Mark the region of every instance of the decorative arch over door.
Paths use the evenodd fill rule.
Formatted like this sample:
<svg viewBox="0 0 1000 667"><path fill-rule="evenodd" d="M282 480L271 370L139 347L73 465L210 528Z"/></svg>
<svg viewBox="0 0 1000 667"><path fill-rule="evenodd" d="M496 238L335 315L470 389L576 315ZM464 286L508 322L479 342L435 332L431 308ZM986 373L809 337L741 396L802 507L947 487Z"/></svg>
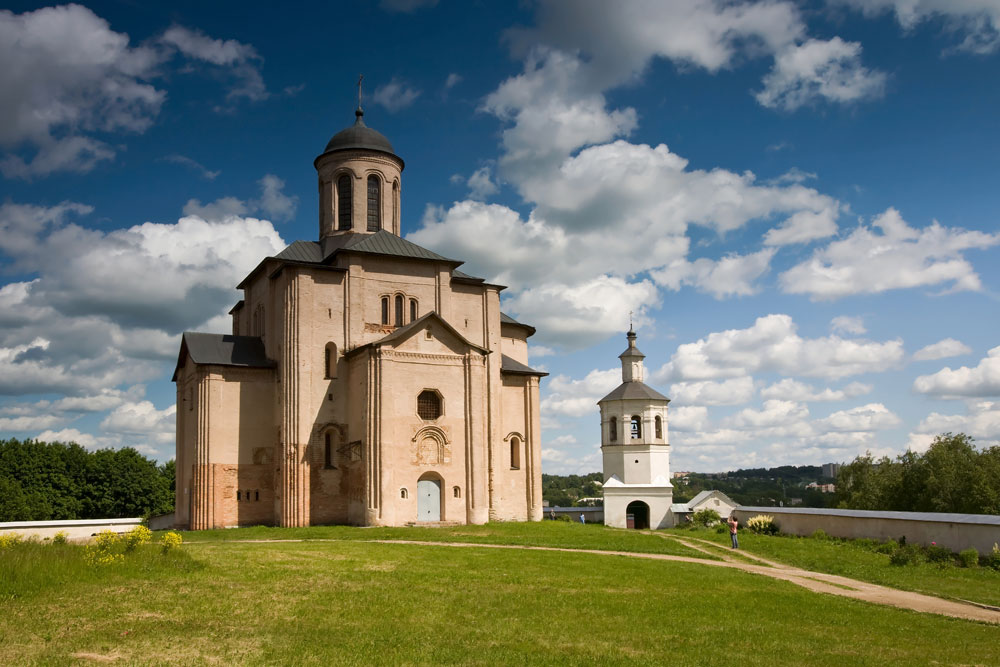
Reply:
<svg viewBox="0 0 1000 667"><path fill-rule="evenodd" d="M636 500L629 503L626 509L626 520L631 514L632 522L628 527L636 529L649 529L649 506L643 501Z"/></svg>

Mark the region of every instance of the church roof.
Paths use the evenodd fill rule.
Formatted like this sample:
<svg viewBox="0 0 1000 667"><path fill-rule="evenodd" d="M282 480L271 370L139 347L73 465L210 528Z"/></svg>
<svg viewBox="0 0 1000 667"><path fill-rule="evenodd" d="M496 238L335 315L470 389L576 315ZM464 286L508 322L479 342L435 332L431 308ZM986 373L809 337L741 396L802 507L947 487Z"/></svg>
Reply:
<svg viewBox="0 0 1000 667"><path fill-rule="evenodd" d="M368 150L382 152L393 156L402 161L395 153L390 141L381 133L367 126L363 120L364 113L360 108L355 112L356 120L354 124L336 133L329 141L320 157L328 153L344 150Z"/></svg>
<svg viewBox="0 0 1000 667"><path fill-rule="evenodd" d="M538 376L539 377L547 376L548 372L537 371L520 362L502 354L501 357L501 372L509 374Z"/></svg>
<svg viewBox="0 0 1000 667"><path fill-rule="evenodd" d="M270 368L275 366L274 362L267 358L262 339L255 336L239 336L227 334L220 334L185 332L182 336L181 348L174 376L174 381L186 353L196 365L218 365L261 368Z"/></svg>
<svg viewBox="0 0 1000 667"><path fill-rule="evenodd" d="M349 239L341 249L356 252L441 261L453 263L457 265L463 263L442 256L385 230L380 230L372 234L359 235ZM331 240L337 239L339 237L327 237Z"/></svg>
<svg viewBox="0 0 1000 667"><path fill-rule="evenodd" d="M318 243L306 241L295 241L275 256L275 259L281 259L300 262L319 263L323 260L322 252Z"/></svg>
<svg viewBox="0 0 1000 667"><path fill-rule="evenodd" d="M660 400L669 402L670 399L664 396L647 385L638 381L634 381L623 383L600 401L628 399L644 399Z"/></svg>
<svg viewBox="0 0 1000 667"><path fill-rule="evenodd" d="M502 312L500 314L500 321L502 326L504 324L522 327L530 331L529 335L533 335L536 331L536 329L529 325L519 322Z"/></svg>

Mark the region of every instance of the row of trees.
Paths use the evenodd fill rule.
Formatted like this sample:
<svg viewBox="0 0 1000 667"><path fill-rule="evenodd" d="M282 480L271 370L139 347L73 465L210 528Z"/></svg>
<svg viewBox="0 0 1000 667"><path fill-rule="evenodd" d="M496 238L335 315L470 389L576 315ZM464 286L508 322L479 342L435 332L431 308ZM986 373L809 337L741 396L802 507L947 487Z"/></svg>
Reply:
<svg viewBox="0 0 1000 667"><path fill-rule="evenodd" d="M542 474L543 499L549 502L549 506L568 507L577 506L581 498L602 497L602 483L603 473L595 472L585 475L569 475L565 476Z"/></svg>
<svg viewBox="0 0 1000 667"><path fill-rule="evenodd" d="M841 467L837 481L837 499L839 507L852 509L990 514L1000 514L1000 445L978 451L972 438L964 434L947 433L937 436L927 451L921 454L908 451L892 460L887 457L876 460L869 454L857 458L851 463Z"/></svg>
<svg viewBox="0 0 1000 667"><path fill-rule="evenodd" d="M720 490L740 505L757 506L801 505L807 507L828 507L834 500L834 496L815 489L810 489L806 486L812 482L828 482L834 480L821 477L821 466L782 466L773 468L740 469L732 472L714 474L692 473L683 478L672 479L674 502L687 502L703 490Z"/></svg>
<svg viewBox="0 0 1000 667"><path fill-rule="evenodd" d="M131 448L89 452L77 444L49 443L27 440L0 440L0 521L47 520L136 517L172 512L174 507L174 461L160 465Z"/></svg>

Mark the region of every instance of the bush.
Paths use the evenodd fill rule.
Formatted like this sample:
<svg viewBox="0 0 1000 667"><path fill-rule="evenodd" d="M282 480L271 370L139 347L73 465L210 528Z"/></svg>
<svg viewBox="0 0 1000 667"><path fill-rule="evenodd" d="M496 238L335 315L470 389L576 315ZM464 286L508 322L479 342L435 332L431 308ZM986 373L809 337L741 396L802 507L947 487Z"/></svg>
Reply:
<svg viewBox="0 0 1000 667"><path fill-rule="evenodd" d="M953 556L952 551L946 547L939 546L932 542L932 544L926 548L926 556L928 561L942 567L944 567L952 563Z"/></svg>
<svg viewBox="0 0 1000 667"><path fill-rule="evenodd" d="M22 541L21 535L14 533L8 533L6 534L0 534L0 549L5 549L10 548L18 544Z"/></svg>
<svg viewBox="0 0 1000 667"><path fill-rule="evenodd" d="M709 527L717 525L721 521L721 517L717 511L713 509L703 509L694 513L692 517L692 523L702 526Z"/></svg>
<svg viewBox="0 0 1000 667"><path fill-rule="evenodd" d="M919 547L912 545L900 545L890 556L890 564L898 566L915 565L919 563L923 560L923 555Z"/></svg>
<svg viewBox="0 0 1000 667"><path fill-rule="evenodd" d="M992 550L991 554L986 557L986 565L992 569L1000 571L1000 544L995 543Z"/></svg>
<svg viewBox="0 0 1000 667"><path fill-rule="evenodd" d="M900 546L898 542L894 539L890 539L875 548L878 553L887 554L891 554L895 552Z"/></svg>
<svg viewBox="0 0 1000 667"><path fill-rule="evenodd" d="M825 540L829 539L829 535L825 531L821 529L817 529L809 536L813 539L821 540Z"/></svg>
<svg viewBox="0 0 1000 667"><path fill-rule="evenodd" d="M959 552L958 557L962 567L971 568L977 567L979 562L979 556L978 551L974 548L970 548Z"/></svg>
<svg viewBox="0 0 1000 667"><path fill-rule="evenodd" d="M572 523L573 521L572 517L567 514L558 514L555 520L559 521L568 522Z"/></svg>
<svg viewBox="0 0 1000 667"><path fill-rule="evenodd" d="M720 524L715 527L715 530L716 534L724 534L728 532L728 527L724 524Z"/></svg>
<svg viewBox="0 0 1000 667"><path fill-rule="evenodd" d="M149 543L153 533L145 526L139 525L130 530L121 537L125 552L129 553L135 550L139 545Z"/></svg>
<svg viewBox="0 0 1000 667"><path fill-rule="evenodd" d="M65 531L59 531L53 536L52 540L53 544L58 544L60 545L67 544L68 540L68 533Z"/></svg>
<svg viewBox="0 0 1000 667"><path fill-rule="evenodd" d="M779 528L775 523L773 517L769 515L756 515L748 520L746 524L747 529L752 533L768 535L775 535L779 532Z"/></svg>
<svg viewBox="0 0 1000 667"><path fill-rule="evenodd" d="M164 554L174 549L180 548L183 540L182 536L178 533L171 531L162 536L160 543Z"/></svg>

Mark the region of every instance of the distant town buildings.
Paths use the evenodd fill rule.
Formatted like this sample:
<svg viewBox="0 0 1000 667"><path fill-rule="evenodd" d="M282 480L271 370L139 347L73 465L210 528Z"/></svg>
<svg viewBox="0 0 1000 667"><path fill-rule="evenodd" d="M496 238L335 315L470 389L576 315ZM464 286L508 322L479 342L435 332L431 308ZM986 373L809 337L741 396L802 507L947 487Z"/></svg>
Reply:
<svg viewBox="0 0 1000 667"><path fill-rule="evenodd" d="M819 491L823 493L835 493L836 489L836 484L820 484L813 482L805 486L808 489L814 489Z"/></svg>
<svg viewBox="0 0 1000 667"><path fill-rule="evenodd" d="M822 465L821 472L822 476L828 478L836 478L838 474L841 464L835 463L827 463Z"/></svg>

